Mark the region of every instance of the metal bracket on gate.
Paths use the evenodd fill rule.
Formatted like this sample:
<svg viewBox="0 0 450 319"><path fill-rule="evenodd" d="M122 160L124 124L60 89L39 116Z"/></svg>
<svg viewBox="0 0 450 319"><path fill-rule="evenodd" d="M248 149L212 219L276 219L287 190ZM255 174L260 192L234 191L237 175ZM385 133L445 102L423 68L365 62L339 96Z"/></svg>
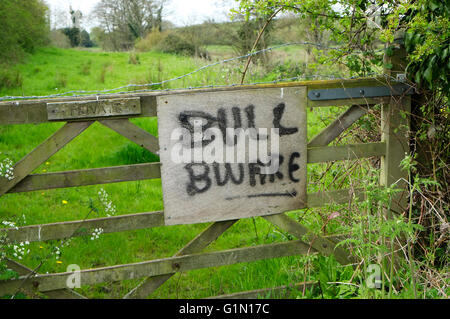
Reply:
<svg viewBox="0 0 450 319"><path fill-rule="evenodd" d="M353 98L366 98L379 97L390 96L409 95L414 94L414 87L404 84L400 84L389 87L387 86L361 87L347 88L320 89L312 90L308 91L308 98L313 101L328 100L333 100Z"/></svg>

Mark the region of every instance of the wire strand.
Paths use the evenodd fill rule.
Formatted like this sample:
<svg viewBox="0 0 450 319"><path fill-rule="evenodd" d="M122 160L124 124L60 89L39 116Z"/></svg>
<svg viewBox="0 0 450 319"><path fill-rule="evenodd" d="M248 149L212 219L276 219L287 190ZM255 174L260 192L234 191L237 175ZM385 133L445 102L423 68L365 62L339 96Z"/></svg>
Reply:
<svg viewBox="0 0 450 319"><path fill-rule="evenodd" d="M338 47L328 46L310 42L290 42L263 49L239 56L223 60L208 64L185 74L172 78L158 82L142 84L130 84L110 89L100 90L73 90L65 92L47 95L21 96L8 96L0 97L0 101L34 99L53 98L69 96L76 97L87 95L98 95L117 94L161 91L202 88L236 86L241 84L218 85L214 86L212 85L172 89L150 89L119 91L122 90L132 88L139 88L153 86L159 86L185 78L209 68L219 65L246 58L266 52L289 46L300 45L305 45L314 46L326 50L333 50L341 52L349 52ZM339 77L317 74L319 75L303 75L304 78L321 78L319 77L330 79L350 79L348 78ZM301 79L301 76L272 81L250 83L245 85L276 83L284 81L292 81L292 79ZM384 51L384 48L372 51L355 51L355 53L378 52ZM378 76L383 75L372 73Z"/></svg>

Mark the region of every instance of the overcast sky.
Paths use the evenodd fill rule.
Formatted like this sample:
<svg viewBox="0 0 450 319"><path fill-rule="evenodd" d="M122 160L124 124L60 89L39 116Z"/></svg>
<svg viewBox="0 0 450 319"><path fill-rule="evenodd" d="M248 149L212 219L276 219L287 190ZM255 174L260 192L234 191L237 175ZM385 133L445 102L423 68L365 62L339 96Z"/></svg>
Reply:
<svg viewBox="0 0 450 319"><path fill-rule="evenodd" d="M200 23L208 18L212 18L217 21L222 21L226 20L229 9L235 5L236 1L232 0L167 0L167 4L165 10L165 20L168 20L178 26ZM80 10L86 18L96 5L101 0L45 0L49 5L52 12L52 25L54 22L54 16L55 12L68 12L70 4L74 10ZM83 27L89 29L95 26L96 22L85 18L83 21Z"/></svg>

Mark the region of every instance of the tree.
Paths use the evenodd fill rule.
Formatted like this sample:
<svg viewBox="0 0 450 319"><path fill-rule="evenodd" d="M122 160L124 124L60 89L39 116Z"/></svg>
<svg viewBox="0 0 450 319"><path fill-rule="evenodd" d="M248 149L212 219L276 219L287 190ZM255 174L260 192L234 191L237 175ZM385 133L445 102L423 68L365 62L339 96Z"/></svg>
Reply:
<svg viewBox="0 0 450 319"><path fill-rule="evenodd" d="M42 0L1 0L0 3L0 64L16 62L20 59L24 52L31 52L37 47L44 44L48 41L49 27L47 16L48 8Z"/></svg>
<svg viewBox="0 0 450 319"><path fill-rule="evenodd" d="M71 47L78 47L80 44L81 37L80 33L80 29L73 27L71 28L66 28L62 29L62 32L68 37L70 41Z"/></svg>
<svg viewBox="0 0 450 319"><path fill-rule="evenodd" d="M107 35L112 47L116 50L127 50L134 46L136 39L142 38L153 29L161 30L162 26L162 20L163 10L166 0L102 0L95 8L96 15L102 27Z"/></svg>

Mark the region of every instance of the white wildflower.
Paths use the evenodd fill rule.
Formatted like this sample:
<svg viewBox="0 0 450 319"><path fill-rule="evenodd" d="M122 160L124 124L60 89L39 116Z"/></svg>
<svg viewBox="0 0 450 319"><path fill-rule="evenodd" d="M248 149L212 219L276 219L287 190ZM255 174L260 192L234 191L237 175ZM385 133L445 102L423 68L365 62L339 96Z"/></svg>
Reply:
<svg viewBox="0 0 450 319"><path fill-rule="evenodd" d="M27 247L25 247L29 245L29 241L24 241L26 242L22 242L18 245L14 245L12 246L14 253L13 251L13 256L21 260L25 255L30 253L30 249L27 249Z"/></svg>
<svg viewBox="0 0 450 319"><path fill-rule="evenodd" d="M103 206L107 216L110 217L110 216L114 216L116 212L116 206L111 202L113 201L109 200L107 192L106 192L102 187L98 193L99 197L99 198Z"/></svg>
<svg viewBox="0 0 450 319"><path fill-rule="evenodd" d="M8 157L1 162L0 163L0 177L3 177L9 180L15 179L14 178L14 169L12 159L11 161Z"/></svg>
<svg viewBox="0 0 450 319"><path fill-rule="evenodd" d="M89 239L93 240L98 239L100 235L104 232L103 228L96 228L92 233L91 238Z"/></svg>

